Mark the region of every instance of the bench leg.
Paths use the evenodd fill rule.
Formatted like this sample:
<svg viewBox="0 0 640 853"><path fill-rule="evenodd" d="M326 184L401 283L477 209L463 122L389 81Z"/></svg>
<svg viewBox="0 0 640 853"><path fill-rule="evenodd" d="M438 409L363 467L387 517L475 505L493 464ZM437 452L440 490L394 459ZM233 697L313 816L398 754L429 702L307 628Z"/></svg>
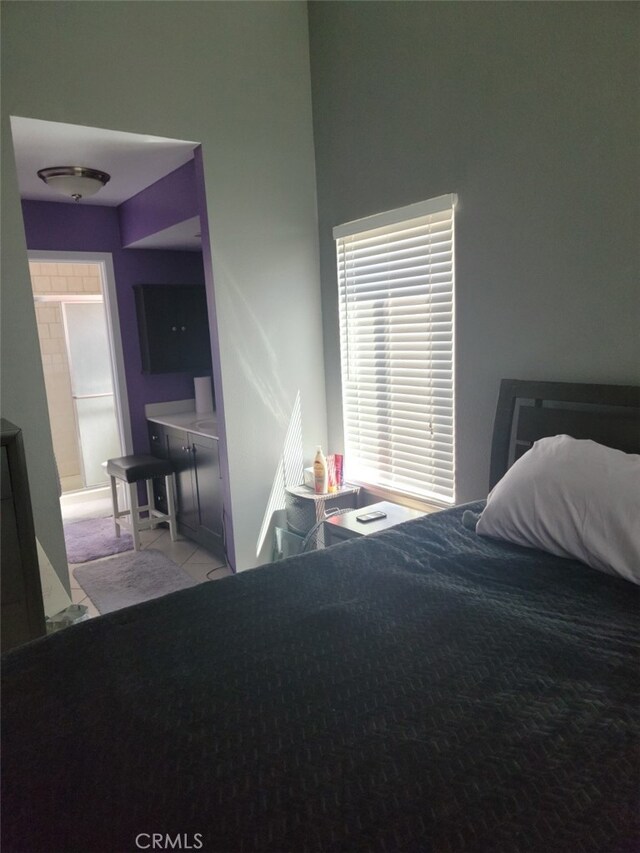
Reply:
<svg viewBox="0 0 640 853"><path fill-rule="evenodd" d="M137 487L137 483L135 482L129 484L131 530L135 551L140 551L140 537L138 528L139 518Z"/></svg>
<svg viewBox="0 0 640 853"><path fill-rule="evenodd" d="M120 525L118 521L119 513L118 503L117 486L115 477L111 476L110 477L113 517L116 537L120 538L121 532Z"/></svg>
<svg viewBox="0 0 640 853"><path fill-rule="evenodd" d="M175 487L175 476L172 474L165 476L165 480L167 500L168 519L170 531L170 536L172 541L177 541L178 537L176 514L175 501L175 495L174 491Z"/></svg>
<svg viewBox="0 0 640 853"><path fill-rule="evenodd" d="M153 518L152 511L155 507L155 501L153 487L153 479L147 479L146 482L147 498L147 502L149 509L149 521L152 521Z"/></svg>

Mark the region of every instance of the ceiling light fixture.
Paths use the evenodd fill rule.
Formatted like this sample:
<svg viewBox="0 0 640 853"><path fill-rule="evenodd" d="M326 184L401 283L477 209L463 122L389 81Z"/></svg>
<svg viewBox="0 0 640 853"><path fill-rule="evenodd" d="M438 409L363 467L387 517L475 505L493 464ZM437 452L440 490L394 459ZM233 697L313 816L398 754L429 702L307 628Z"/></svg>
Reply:
<svg viewBox="0 0 640 853"><path fill-rule="evenodd" d="M90 168L75 166L58 166L41 169L37 172L38 176L49 186L56 191L68 197L73 198L77 203L80 199L96 194L110 179L110 175L104 172Z"/></svg>

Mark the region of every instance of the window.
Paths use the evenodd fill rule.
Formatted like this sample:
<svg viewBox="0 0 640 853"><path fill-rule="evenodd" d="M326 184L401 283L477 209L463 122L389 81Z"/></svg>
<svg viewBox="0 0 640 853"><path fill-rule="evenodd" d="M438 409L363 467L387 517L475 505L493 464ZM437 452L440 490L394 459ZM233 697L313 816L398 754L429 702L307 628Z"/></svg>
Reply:
<svg viewBox="0 0 640 853"><path fill-rule="evenodd" d="M345 449L345 475L349 480L425 500L454 503L454 384L453 366L454 260L454 219L455 195L447 195L334 228L336 242L339 292L343 414Z"/></svg>

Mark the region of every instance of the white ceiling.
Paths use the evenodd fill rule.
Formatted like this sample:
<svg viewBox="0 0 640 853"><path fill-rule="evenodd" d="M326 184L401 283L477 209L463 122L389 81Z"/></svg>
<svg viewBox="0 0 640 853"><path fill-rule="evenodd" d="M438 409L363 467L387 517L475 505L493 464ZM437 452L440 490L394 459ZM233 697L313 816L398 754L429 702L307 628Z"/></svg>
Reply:
<svg viewBox="0 0 640 853"><path fill-rule="evenodd" d="M37 175L37 170L48 167L69 165L89 167L107 172L112 178L96 195L80 201L84 205L116 206L193 158L193 150L199 143L19 117L11 117L11 124L20 193L24 199L76 204L71 198L67 200L47 186Z"/></svg>
<svg viewBox="0 0 640 853"><path fill-rule="evenodd" d="M201 251L200 217L197 216L150 235L127 245L127 248L178 250Z"/></svg>

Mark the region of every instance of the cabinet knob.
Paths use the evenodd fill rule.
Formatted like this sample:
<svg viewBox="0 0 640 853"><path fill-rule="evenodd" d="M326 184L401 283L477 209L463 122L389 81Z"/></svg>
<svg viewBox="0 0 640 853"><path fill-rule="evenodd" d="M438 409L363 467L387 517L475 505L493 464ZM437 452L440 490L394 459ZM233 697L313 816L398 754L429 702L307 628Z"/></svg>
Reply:
<svg viewBox="0 0 640 853"><path fill-rule="evenodd" d="M152 438L153 441L157 441L158 440L158 436L156 434L152 434L151 438Z"/></svg>
<svg viewBox="0 0 640 853"><path fill-rule="evenodd" d="M186 331L187 327L183 325L182 327L181 325L181 331L184 332Z"/></svg>
<svg viewBox="0 0 640 853"><path fill-rule="evenodd" d="M177 331L177 327L176 326L172 326L171 329L172 332L176 332Z"/></svg>

